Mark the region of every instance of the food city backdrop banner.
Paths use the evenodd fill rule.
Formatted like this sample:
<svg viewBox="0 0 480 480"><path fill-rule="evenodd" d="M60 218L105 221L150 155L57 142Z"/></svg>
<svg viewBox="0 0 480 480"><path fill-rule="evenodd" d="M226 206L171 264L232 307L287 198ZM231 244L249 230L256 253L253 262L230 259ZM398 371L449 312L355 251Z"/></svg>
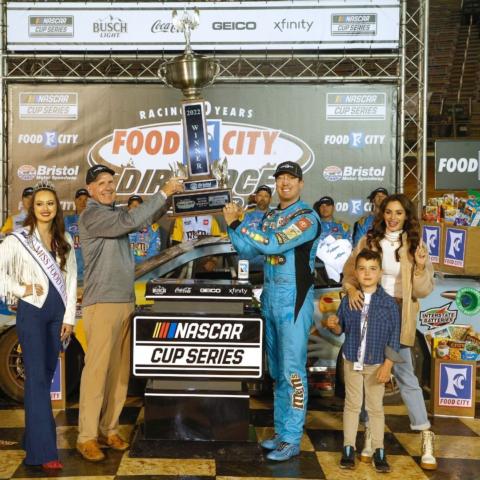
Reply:
<svg viewBox="0 0 480 480"><path fill-rule="evenodd" d="M330 195L335 199L339 217L350 222L370 208L366 197L371 190L381 186L393 190L395 182L396 122L396 91L393 85L345 85L216 85L205 90L210 160L227 158L233 197L244 204L249 196L261 184L275 185L272 175L277 165L286 160L298 162L304 171L305 185L303 199L312 205L322 195ZM173 89L155 85L29 85L9 85L8 95L9 109L8 127L9 195L10 210L16 210L23 189L41 180L54 181L64 208L72 211L74 190L83 186L87 168L98 163L109 165L116 171L119 204L135 193L147 197L158 191L171 174L170 165L185 161L181 115L181 93Z"/></svg>

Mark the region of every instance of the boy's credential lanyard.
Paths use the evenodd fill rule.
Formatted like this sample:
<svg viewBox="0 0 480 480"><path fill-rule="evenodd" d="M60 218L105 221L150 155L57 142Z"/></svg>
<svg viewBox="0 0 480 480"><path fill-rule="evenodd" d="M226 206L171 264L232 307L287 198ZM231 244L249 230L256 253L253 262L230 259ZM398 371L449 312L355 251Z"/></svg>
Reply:
<svg viewBox="0 0 480 480"><path fill-rule="evenodd" d="M42 244L38 240L35 235L28 235L27 230L20 230L12 233L20 242L39 265L48 278L55 287L59 294L66 308L67 301L66 286L65 280L59 266L49 252L46 251Z"/></svg>
<svg viewBox="0 0 480 480"><path fill-rule="evenodd" d="M357 360L354 364L353 368L358 371L362 371L363 369L364 363L364 359L361 359L362 347L362 345L366 337L368 322L368 308L367 311L363 325L361 333L360 342L357 353Z"/></svg>

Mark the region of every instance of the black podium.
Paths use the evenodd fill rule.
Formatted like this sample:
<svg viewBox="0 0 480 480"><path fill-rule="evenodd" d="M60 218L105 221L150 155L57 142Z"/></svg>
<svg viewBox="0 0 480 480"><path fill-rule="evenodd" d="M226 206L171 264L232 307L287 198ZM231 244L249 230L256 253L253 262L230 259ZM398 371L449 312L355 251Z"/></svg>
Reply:
<svg viewBox="0 0 480 480"><path fill-rule="evenodd" d="M147 285L146 298L154 301L153 305L136 312L133 321L133 344L132 367L134 377L148 377L145 393L145 410L143 432L145 439L193 440L212 441L247 441L249 434L249 395L245 382L261 378L263 374L263 320L253 305L252 288L250 284L232 280L183 280L159 279L150 281Z"/></svg>

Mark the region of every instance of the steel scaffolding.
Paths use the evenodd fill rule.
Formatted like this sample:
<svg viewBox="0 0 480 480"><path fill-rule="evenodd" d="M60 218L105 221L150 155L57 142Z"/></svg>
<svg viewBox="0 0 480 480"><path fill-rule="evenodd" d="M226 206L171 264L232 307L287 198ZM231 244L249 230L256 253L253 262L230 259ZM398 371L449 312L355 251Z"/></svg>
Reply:
<svg viewBox="0 0 480 480"><path fill-rule="evenodd" d="M397 176L396 185L398 191L404 191L405 184L414 182L413 198L423 205L426 199L426 146L428 42L428 22L429 0L401 0L401 44L398 52L333 53L303 54L299 52L279 53L260 53L238 52L215 54L221 65L221 71L216 83L261 83L265 84L284 83L323 83L372 82L394 83L398 90ZM115 53L79 54L52 52L45 54L20 54L6 51L6 0L0 0L1 10L0 28L1 32L0 58L2 123L2 180L0 188L0 208L4 217L6 213L7 175L7 126L6 117L8 109L6 94L8 84L28 82L41 83L160 83L157 72L162 63L173 56L161 52L154 54Z"/></svg>

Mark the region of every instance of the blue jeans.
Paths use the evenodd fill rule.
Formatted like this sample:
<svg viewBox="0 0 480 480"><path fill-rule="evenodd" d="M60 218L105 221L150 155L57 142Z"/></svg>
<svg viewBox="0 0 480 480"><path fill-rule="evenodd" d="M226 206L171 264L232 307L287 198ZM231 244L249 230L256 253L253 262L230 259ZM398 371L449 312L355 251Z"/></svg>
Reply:
<svg viewBox="0 0 480 480"><path fill-rule="evenodd" d="M401 396L404 403L407 408L410 421L410 429L422 431L430 429L431 425L427 413L423 393L413 369L412 356L410 347L402 346L399 352L405 363L394 363L393 371L396 380L399 386Z"/></svg>
<svg viewBox="0 0 480 480"><path fill-rule="evenodd" d="M410 420L410 428L413 430L422 431L430 429L431 425L427 413L423 393L413 369L412 356L410 347L402 346L399 352L405 363L394 363L393 372L397 381L402 399L407 409ZM368 415L363 405L359 420L365 423L368 422Z"/></svg>

